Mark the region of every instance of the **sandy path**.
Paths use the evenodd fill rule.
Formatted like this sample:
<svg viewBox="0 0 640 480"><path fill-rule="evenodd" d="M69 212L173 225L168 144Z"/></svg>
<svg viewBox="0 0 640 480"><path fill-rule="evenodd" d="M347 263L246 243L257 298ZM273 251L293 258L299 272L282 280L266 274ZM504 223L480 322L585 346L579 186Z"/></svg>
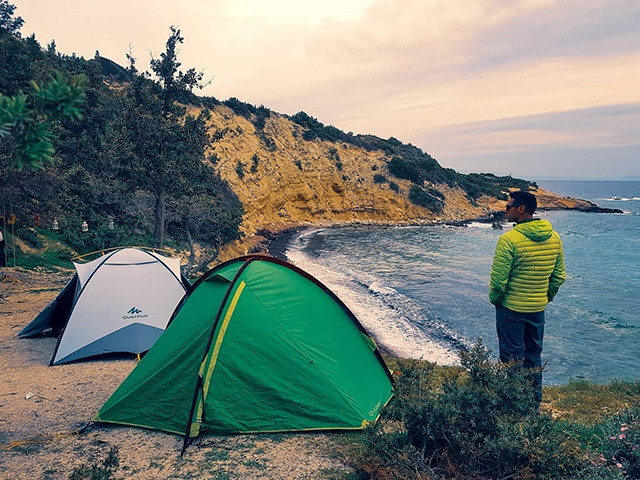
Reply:
<svg viewBox="0 0 640 480"><path fill-rule="evenodd" d="M338 434L204 436L180 458L181 438L173 435L127 427L89 427L80 433L100 407L135 366L135 359L127 357L89 361L53 367L47 367L57 341L53 338L16 339L16 334L38 314L56 295L70 277L71 271L50 272L10 269L0 271L0 479L44 479L91 478L91 466L97 471L108 469L115 478L153 479L168 478L210 478L214 479L239 478L332 478L348 471L341 460L338 447L342 436Z"/></svg>

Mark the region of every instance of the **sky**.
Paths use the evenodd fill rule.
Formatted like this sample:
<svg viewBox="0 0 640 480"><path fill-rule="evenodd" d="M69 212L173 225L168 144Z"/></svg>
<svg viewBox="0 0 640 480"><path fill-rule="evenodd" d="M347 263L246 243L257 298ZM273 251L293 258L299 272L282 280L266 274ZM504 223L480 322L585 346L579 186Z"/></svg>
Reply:
<svg viewBox="0 0 640 480"><path fill-rule="evenodd" d="M125 66L130 47L141 68L148 66L149 55L162 53L171 25L179 26L185 39L179 57L184 67L201 69L212 82L199 93L223 100L232 97L290 115L302 111L347 132L393 137L418 146L444 165L462 172L490 172L532 179L615 179L640 180L640 0L179 0L108 0L11 0L24 20L23 35L34 33L43 46L54 38L59 51L93 58L95 51Z"/></svg>

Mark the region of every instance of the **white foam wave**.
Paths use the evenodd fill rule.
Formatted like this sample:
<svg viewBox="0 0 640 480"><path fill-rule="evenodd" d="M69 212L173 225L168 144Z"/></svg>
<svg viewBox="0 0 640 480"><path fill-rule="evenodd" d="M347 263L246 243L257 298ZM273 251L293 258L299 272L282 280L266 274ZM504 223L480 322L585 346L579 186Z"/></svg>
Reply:
<svg viewBox="0 0 640 480"><path fill-rule="evenodd" d="M396 290L390 287L384 286L377 282L374 282L369 285L368 289L372 292L379 294L386 294L388 295L397 294Z"/></svg>
<svg viewBox="0 0 640 480"><path fill-rule="evenodd" d="M620 197L612 196L614 197L600 199L606 201L621 201L625 202L632 201L640 201L640 197Z"/></svg>
<svg viewBox="0 0 640 480"><path fill-rule="evenodd" d="M394 354L402 357L419 358L445 365L451 365L457 362L458 358L452 348L436 341L431 338L397 310L390 309L382 300L385 295L398 294L393 288L381 285L375 282L367 283L369 291L381 294L380 297L357 291L353 288L352 279L350 275L332 269L315 261L303 252L304 241L308 236L318 232L314 230L305 232L301 235L294 238L285 254L292 263L314 276L328 287L345 303L371 335Z"/></svg>
<svg viewBox="0 0 640 480"><path fill-rule="evenodd" d="M492 229L492 224L490 223L476 222L472 222L468 224L468 227L473 228Z"/></svg>

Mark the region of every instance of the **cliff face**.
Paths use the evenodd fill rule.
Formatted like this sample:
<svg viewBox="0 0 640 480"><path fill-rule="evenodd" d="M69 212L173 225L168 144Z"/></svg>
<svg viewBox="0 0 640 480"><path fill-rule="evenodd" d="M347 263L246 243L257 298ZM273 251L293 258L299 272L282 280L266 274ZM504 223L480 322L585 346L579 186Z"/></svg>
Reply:
<svg viewBox="0 0 640 480"><path fill-rule="evenodd" d="M320 140L303 140L304 128L282 115L272 112L261 131L249 120L235 114L230 108L220 105L213 110L209 128L214 141L209 153L213 157L216 169L237 194L246 211L242 228L245 239L228 246L221 256L222 259L245 253L264 239L259 233L264 230L273 232L301 225L331 225L345 223L414 224L441 221L453 222L485 216L495 211L503 211L505 202L483 196L473 205L463 190L440 184L434 185L445 197L443 210L437 214L408 200L408 196L412 182L390 176L386 165L391 158L382 151L371 151L341 142L331 142ZM539 189L538 194L541 208L588 208L588 202L564 198ZM385 177L387 181L374 182L375 175Z"/></svg>
<svg viewBox="0 0 640 480"><path fill-rule="evenodd" d="M452 220L481 215L487 211L485 206L475 207L466 199L464 192L441 185L436 186L446 197L445 206L441 214L434 214L428 209L414 205L407 198L412 182L392 177L385 166L391 158L381 151L369 151L344 143L336 143L318 140L307 141L302 138L304 129L284 116L272 113L261 132L251 122L235 114L228 107L218 106L213 110L210 131L215 140L209 152L218 158L216 167L223 178L227 180L244 205L246 212L243 228L248 235L262 228L290 226L311 222L315 224L330 224L344 222L414 223L418 221ZM391 187L389 182L374 183L374 175L382 175L399 186L397 194ZM239 175L239 162L243 171Z"/></svg>

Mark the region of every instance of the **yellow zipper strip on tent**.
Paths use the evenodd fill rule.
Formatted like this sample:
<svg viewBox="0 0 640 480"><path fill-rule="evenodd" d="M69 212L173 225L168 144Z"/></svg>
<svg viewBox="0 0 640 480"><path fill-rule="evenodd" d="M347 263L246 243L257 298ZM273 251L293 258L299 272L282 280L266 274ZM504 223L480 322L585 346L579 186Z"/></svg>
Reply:
<svg viewBox="0 0 640 480"><path fill-rule="evenodd" d="M210 380L214 369L216 365L222 342L226 333L227 328L240 297L246 285L244 281L241 281L229 307L220 330L214 346L213 353L204 383L204 397L206 398L210 384Z"/></svg>
<svg viewBox="0 0 640 480"><path fill-rule="evenodd" d="M236 291L222 323L213 350L205 378L203 382L203 395L198 405L196 416L196 423L192 425L190 436L198 436L202 419L203 407L207 396L211 378L216 365L223 339L240 297L246 285L244 281L241 281ZM208 362L204 361L200 369L200 375L204 372L205 366Z"/></svg>

